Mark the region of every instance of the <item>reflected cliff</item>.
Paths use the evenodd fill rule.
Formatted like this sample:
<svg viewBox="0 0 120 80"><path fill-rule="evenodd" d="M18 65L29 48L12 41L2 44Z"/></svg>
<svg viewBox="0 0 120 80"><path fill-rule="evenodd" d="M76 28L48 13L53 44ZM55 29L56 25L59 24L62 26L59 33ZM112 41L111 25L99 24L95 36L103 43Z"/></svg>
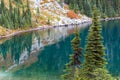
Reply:
<svg viewBox="0 0 120 80"><path fill-rule="evenodd" d="M12 71L10 70L14 71L14 67L15 69L15 71L21 68L24 66L24 67L28 66L27 67L34 63L34 62L38 61L38 58L37 57L40 52L44 49L44 45L45 46L57 43L58 42L65 39L67 36L71 35L74 31L75 26L73 25L71 26L60 27L49 29L48 29L41 31L32 32L23 34L16 36L13 37L8 39L9 40L4 40L3 43L1 39L0 43L1 41L0 46L0 61L1 59L0 64L0 69L3 70ZM79 25L78 24L79 28L84 29L85 27L86 26L91 24L85 24L83 25ZM19 68L17 69L16 68L17 66Z"/></svg>
<svg viewBox="0 0 120 80"><path fill-rule="evenodd" d="M9 80L61 80L60 77L60 76L62 73L63 68L64 68L66 63L67 63L69 58L69 54L72 54L71 44L71 40L72 40L74 36L73 34L75 26L70 26L68 27L62 27L50 29L42 31L35 32L17 36L7 40L0 44L0 54L1 52L0 61L1 59L0 65L1 69L2 69L9 72L14 72L10 74L9 75ZM119 52L120 50L120 43L119 45L120 39L120 29L119 24L120 26L120 21L110 21L106 22L102 22L103 29L103 33L102 34L104 38L104 44L106 48L106 56L108 63L107 67L112 75L115 76L120 76L120 64L119 66L120 56ZM83 25L79 25L81 41L81 45L84 49L85 48L86 38L88 33L89 25L90 24L87 24ZM12 62L8 64L7 62L11 62L10 61Z"/></svg>

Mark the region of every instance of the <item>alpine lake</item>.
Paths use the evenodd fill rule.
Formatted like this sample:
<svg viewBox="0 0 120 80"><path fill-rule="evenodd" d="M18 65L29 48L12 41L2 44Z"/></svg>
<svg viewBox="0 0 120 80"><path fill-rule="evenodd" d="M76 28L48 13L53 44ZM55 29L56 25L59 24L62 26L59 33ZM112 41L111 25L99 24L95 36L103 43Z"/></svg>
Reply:
<svg viewBox="0 0 120 80"><path fill-rule="evenodd" d="M74 33L75 27L76 25L69 25L71 26L58 27L41 31L36 31L22 34L12 37L5 39L1 39L0 42L0 80L61 80L61 74L62 74L65 67L65 65L69 60L69 55L73 53L71 46L71 41L74 37ZM120 76L120 20L116 20L112 21L103 21L101 22L103 29L102 33L103 37L103 42L105 47L106 57L108 63L106 66L107 68L113 76L117 77ZM84 23L86 24L77 25L79 29L80 31L81 45L79 45L83 48L83 52L84 54L84 49L86 44L86 40L89 28L91 24L87 23Z"/></svg>

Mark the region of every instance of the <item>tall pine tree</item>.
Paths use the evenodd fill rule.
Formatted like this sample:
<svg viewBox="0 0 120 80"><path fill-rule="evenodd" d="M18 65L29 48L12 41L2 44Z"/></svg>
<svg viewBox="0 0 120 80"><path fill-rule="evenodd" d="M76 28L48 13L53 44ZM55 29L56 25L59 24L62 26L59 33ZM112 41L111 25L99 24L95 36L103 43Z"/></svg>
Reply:
<svg viewBox="0 0 120 80"><path fill-rule="evenodd" d="M81 60L80 62L80 58L82 55L82 51L81 53L82 49L78 46L80 46L80 42L79 33L78 29L76 27L75 36L71 42L72 44L73 53L74 54L70 55L70 61L67 65L66 63L66 69L64 70L65 74L63 75L62 76L63 80L73 80L75 76L76 75L74 75L76 71L76 67L78 70L80 68Z"/></svg>
<svg viewBox="0 0 120 80"><path fill-rule="evenodd" d="M103 45L102 36L101 34L102 30L102 26L100 24L98 11L96 7L94 5L93 10L93 23L89 30L88 38L87 39L87 43L85 51L85 60L83 66L81 70L83 72L79 73L81 74L80 79L81 77L81 80L112 80L112 78L108 73L105 68L106 62L105 55L105 51L104 51L105 49ZM110 77L106 79L104 77L104 76L105 74L107 78L108 75ZM98 75L94 74L98 72ZM98 77L101 77L101 79L98 79Z"/></svg>

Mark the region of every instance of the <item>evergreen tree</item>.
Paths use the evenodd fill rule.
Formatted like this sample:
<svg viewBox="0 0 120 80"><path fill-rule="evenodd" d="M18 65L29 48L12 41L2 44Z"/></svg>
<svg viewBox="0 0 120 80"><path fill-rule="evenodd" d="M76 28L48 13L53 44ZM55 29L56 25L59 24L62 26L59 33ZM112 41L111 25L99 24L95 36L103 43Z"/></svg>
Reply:
<svg viewBox="0 0 120 80"><path fill-rule="evenodd" d="M66 69L64 70L65 74L63 75L62 76L63 80L73 80L75 75L74 76L76 69L76 68L80 68L80 64L81 64L80 58L82 54L81 50L83 49L79 48L80 44L79 32L77 28L76 27L75 36L71 42L72 44L73 53L74 54L70 55L70 61L67 65L66 63Z"/></svg>
<svg viewBox="0 0 120 80"><path fill-rule="evenodd" d="M80 69L79 68L75 68L75 71L73 80L80 80L80 75L79 77L80 73Z"/></svg>
<svg viewBox="0 0 120 80"><path fill-rule="evenodd" d="M37 15L39 18L40 14L40 10L38 6L37 8Z"/></svg>
<svg viewBox="0 0 120 80"><path fill-rule="evenodd" d="M9 8L6 7L4 3L4 0L1 0L0 9L0 26L2 26L6 28L13 29L21 28L26 27L31 27L32 25L32 20L31 19L32 17L29 4L28 0L27 1L27 5L26 9L24 9L24 5L22 4L18 4L21 3L21 0L14 0L18 3L16 3L17 6L13 8L12 4L12 0L9 0L9 7L8 5ZM20 10L22 5L23 9L22 12L23 10L22 14Z"/></svg>
<svg viewBox="0 0 120 80"><path fill-rule="evenodd" d="M1 10L3 11L5 8L4 0L1 0Z"/></svg>
<svg viewBox="0 0 120 80"><path fill-rule="evenodd" d="M99 75L103 78L102 80L111 80L112 77L104 70L106 70L105 67L106 64L105 53L104 51L105 49L103 45L101 32L102 30L102 28L100 24L98 11L96 7L94 5L93 12L93 25L90 27L88 36L87 43L85 51L85 60L81 70L83 72L79 73L81 74L80 78L82 79L80 80L100 80L102 79L95 79L100 76ZM101 73L98 74L100 75L93 74L99 69L101 69ZM104 75L108 75L110 76L109 79L105 79L103 76ZM101 75L102 71L104 74Z"/></svg>
<svg viewBox="0 0 120 80"><path fill-rule="evenodd" d="M83 3L83 0L77 0L78 7L80 11L80 12L82 15L84 11L83 7L84 6L80 4Z"/></svg>
<svg viewBox="0 0 120 80"><path fill-rule="evenodd" d="M12 10L12 2L13 1L9 0L9 6L10 10L9 8L11 14Z"/></svg>
<svg viewBox="0 0 120 80"><path fill-rule="evenodd" d="M65 0L65 4L66 2L70 7L70 8L75 10L76 12L76 8L80 10L80 12L85 14L90 17L92 16L91 7L92 9L93 5L96 5L97 9L100 11L102 18L108 16L106 17L110 17L119 16L120 14L120 7L119 3L120 5L120 0ZM78 8L76 7L78 4Z"/></svg>
<svg viewBox="0 0 120 80"><path fill-rule="evenodd" d="M22 0L15 0L17 3L22 4Z"/></svg>
<svg viewBox="0 0 120 80"><path fill-rule="evenodd" d="M91 17L91 7L90 3L86 0L84 0L83 3L84 14L89 15L87 16Z"/></svg>
<svg viewBox="0 0 120 80"><path fill-rule="evenodd" d="M18 26L20 29L21 25L21 18L20 11L19 7L17 8L18 12L17 10L18 14L18 23L19 25Z"/></svg>
<svg viewBox="0 0 120 80"><path fill-rule="evenodd" d="M26 14L28 26L32 27L32 23L31 16L31 12L29 4L29 1L27 0L27 16Z"/></svg>

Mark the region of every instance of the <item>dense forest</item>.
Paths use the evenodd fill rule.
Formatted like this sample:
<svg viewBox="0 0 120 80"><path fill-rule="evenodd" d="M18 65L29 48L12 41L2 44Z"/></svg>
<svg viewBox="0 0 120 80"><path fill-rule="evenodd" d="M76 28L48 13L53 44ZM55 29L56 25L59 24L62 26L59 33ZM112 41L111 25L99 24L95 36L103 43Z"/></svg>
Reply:
<svg viewBox="0 0 120 80"><path fill-rule="evenodd" d="M86 15L91 17L92 16L91 12L92 14L92 10L91 10L94 4L95 5L96 5L99 10L100 14L101 12L101 17L106 18L104 17L109 17L120 16L120 7L119 3L120 5L120 0L65 0L66 3L69 4L70 8L75 10L75 12L79 11L80 9L80 13L85 14L86 14Z"/></svg>
<svg viewBox="0 0 120 80"><path fill-rule="evenodd" d="M27 3L25 4L21 1L23 0L9 0L8 5L6 5L5 0L0 0L0 26L2 26L6 28L13 29L23 28L27 27L31 27L32 25L32 21L31 17L32 19L31 11L29 5L29 0L27 0ZM98 10L99 10L99 14L100 13L102 18L111 17L115 17L120 16L120 0L60 0L63 4L63 1L68 4L71 9L74 9L75 12L79 12L86 15L90 17L92 16L92 8L94 4L96 5ZM48 21L49 23L49 20Z"/></svg>
<svg viewBox="0 0 120 80"><path fill-rule="evenodd" d="M4 1L6 0L1 0L0 9L0 25L7 28L12 29L22 28L30 26L29 27L33 26L32 25L31 18L31 13L28 0L27 0L27 4L26 5L22 4L22 1L20 0L9 0L9 6L6 6L5 2ZM13 6L13 2L14 4L16 6Z"/></svg>

